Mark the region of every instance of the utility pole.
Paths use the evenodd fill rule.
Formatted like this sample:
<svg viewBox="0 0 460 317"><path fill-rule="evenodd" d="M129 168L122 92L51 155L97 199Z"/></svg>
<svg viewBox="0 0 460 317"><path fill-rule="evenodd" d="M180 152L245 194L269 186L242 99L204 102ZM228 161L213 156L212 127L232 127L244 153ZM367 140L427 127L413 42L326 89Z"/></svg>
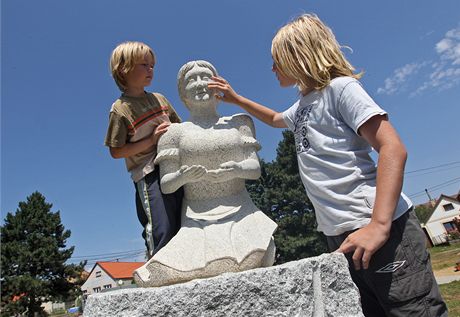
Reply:
<svg viewBox="0 0 460 317"><path fill-rule="evenodd" d="M425 191L428 197L430 203L433 208L435 204L435 202L430 195L427 189L425 189Z"/></svg>

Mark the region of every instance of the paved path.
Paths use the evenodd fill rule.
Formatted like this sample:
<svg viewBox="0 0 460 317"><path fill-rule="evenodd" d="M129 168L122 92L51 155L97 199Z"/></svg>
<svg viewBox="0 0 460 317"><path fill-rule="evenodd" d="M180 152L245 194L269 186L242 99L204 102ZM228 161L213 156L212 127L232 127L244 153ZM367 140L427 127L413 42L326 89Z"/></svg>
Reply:
<svg viewBox="0 0 460 317"><path fill-rule="evenodd" d="M449 283L453 281L460 280L460 275L456 274L458 275L453 275L439 276L435 276L436 278L437 283L440 285L440 284L444 284Z"/></svg>
<svg viewBox="0 0 460 317"><path fill-rule="evenodd" d="M450 267L438 271L434 271L434 274L438 284L442 284L449 283L453 281L460 280L460 271L454 271L454 267Z"/></svg>

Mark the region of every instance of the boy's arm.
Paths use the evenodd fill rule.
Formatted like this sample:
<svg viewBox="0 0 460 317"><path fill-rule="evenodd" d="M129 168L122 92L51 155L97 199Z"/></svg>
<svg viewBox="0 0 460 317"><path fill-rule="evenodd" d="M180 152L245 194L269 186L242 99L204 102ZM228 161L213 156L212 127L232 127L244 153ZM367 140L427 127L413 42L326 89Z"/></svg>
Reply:
<svg viewBox="0 0 460 317"><path fill-rule="evenodd" d="M376 192L376 196L371 221L368 225L356 231L348 236L338 250L345 253L354 251L353 260L355 268L359 270L362 267L367 270L372 255L388 240L392 223L393 216L401 193L403 181L404 168L407 157L407 152L397 133L388 120L386 116L376 115L363 124L359 129L359 132L379 154L377 169Z"/></svg>
<svg viewBox="0 0 460 317"><path fill-rule="evenodd" d="M208 83L208 87L211 89L215 89L222 93L222 95L216 94L216 98L221 100L225 102L232 103L237 105L260 120L273 127L282 128L288 128L283 118L282 114L262 105L255 102L242 96L237 94L226 80L220 77L212 77L213 82Z"/></svg>
<svg viewBox="0 0 460 317"><path fill-rule="evenodd" d="M126 158L137 154L147 150L157 145L159 139L161 135L165 133L170 125L170 122L163 122L153 131L152 135L136 142L130 143L126 143L120 147L110 147L110 153L112 157L116 159L121 158Z"/></svg>

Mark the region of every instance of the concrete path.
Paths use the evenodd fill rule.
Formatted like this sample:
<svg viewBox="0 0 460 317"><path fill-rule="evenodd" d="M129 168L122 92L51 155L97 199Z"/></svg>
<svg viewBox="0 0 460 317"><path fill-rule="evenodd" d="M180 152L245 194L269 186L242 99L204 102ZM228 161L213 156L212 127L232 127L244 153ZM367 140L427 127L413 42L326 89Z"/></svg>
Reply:
<svg viewBox="0 0 460 317"><path fill-rule="evenodd" d="M451 283L449 282L460 280L460 275L448 275L444 276L435 276L436 278L436 280L439 285L442 284Z"/></svg>
<svg viewBox="0 0 460 317"><path fill-rule="evenodd" d="M442 284L449 283L453 281L460 280L460 271L454 271L454 267L450 267L442 270L436 271L434 271L434 273L436 280L438 284Z"/></svg>

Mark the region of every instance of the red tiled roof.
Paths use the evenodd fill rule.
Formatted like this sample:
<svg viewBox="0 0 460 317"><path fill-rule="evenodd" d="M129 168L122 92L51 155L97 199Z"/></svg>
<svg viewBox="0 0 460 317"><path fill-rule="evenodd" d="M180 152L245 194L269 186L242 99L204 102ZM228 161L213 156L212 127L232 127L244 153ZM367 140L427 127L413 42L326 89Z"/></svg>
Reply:
<svg viewBox="0 0 460 317"><path fill-rule="evenodd" d="M26 293L22 293L18 295L14 295L12 299L12 302L14 302L18 301L23 297L27 295Z"/></svg>
<svg viewBox="0 0 460 317"><path fill-rule="evenodd" d="M140 267L145 263L143 262L97 262L96 265L98 264L105 271L113 278L116 279L121 279L132 278L134 270L135 270Z"/></svg>

